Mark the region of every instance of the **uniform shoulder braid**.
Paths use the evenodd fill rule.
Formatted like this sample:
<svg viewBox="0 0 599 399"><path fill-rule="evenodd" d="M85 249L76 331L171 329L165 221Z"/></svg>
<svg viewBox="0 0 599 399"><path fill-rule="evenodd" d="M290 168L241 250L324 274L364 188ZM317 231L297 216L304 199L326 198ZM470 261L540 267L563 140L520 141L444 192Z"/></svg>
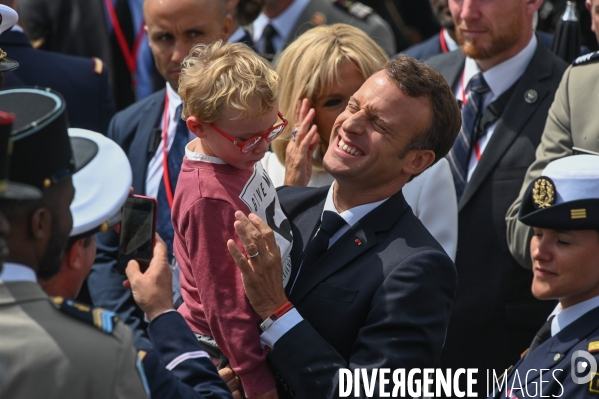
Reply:
<svg viewBox="0 0 599 399"><path fill-rule="evenodd" d="M374 12L372 8L364 4L357 1L349 0L332 0L333 4L342 10L362 20L366 20L368 16Z"/></svg>
<svg viewBox="0 0 599 399"><path fill-rule="evenodd" d="M98 329L108 334L112 334L115 326L119 319L114 312L99 308L94 308L88 305L68 299L60 297L53 297L52 299L54 303L60 311L70 316L85 322L94 326Z"/></svg>
<svg viewBox="0 0 599 399"><path fill-rule="evenodd" d="M593 52L580 56L573 61L573 66L576 66L598 61L599 59L599 51L595 52Z"/></svg>

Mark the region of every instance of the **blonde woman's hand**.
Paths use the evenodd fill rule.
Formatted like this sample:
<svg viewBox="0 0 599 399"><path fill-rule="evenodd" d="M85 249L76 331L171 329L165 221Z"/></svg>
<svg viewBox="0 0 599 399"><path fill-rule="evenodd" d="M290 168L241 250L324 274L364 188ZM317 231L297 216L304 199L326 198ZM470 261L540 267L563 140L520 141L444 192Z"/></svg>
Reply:
<svg viewBox="0 0 599 399"><path fill-rule="evenodd" d="M293 131L291 139L288 144L286 150L285 173L284 185L307 186L312 174L312 162L313 154L318 145L320 138L318 134L316 125L311 126L313 120L315 116L315 110L310 107L309 99L304 99L298 103L295 120L296 124Z"/></svg>

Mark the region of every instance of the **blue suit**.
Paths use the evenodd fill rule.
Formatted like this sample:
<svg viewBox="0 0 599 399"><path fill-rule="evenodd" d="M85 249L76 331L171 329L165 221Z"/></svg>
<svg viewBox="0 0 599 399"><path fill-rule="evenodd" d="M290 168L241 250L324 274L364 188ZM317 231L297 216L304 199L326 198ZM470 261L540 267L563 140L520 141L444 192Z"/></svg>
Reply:
<svg viewBox="0 0 599 399"><path fill-rule="evenodd" d="M251 35L250 35L246 29L244 29L244 36L239 40L237 42L246 44L247 46L251 48L255 51L257 51L256 47Z"/></svg>
<svg viewBox="0 0 599 399"><path fill-rule="evenodd" d="M108 137L118 143L128 156L131 165L133 178L133 186L135 194L145 194L145 188L147 168L153 154L152 150L156 148L152 143L156 137L162 116L166 89L163 89L117 113L111 121L108 130ZM116 271L116 263L119 239L118 234L111 230L96 235L97 253L95 263L87 280L87 286L93 305L112 310L119 314L120 318L134 330L136 341L139 349L148 349L152 347L145 337L145 330L147 326L143 318L143 313L137 306L132 298L130 290L122 287L122 282L126 279Z"/></svg>
<svg viewBox="0 0 599 399"><path fill-rule="evenodd" d="M226 384L219 375L216 369L189 328L181 315L176 312L168 312L157 317L149 324L148 333L155 350L148 351L143 358L143 365L152 398L189 399L197 399L212 398L225 399L233 397Z"/></svg>
<svg viewBox="0 0 599 399"><path fill-rule="evenodd" d="M507 397L526 398L554 397L571 398L598 397L599 390L598 377L584 384L575 384L571 376L572 356L577 350L590 351L589 344L594 343L599 344L599 308L595 308L584 315L536 348L516 364L503 383L501 391L492 393L488 398L506 398L506 394L506 390L512 390L512 395ZM599 364L599 353L595 352L591 355ZM584 362L585 358L576 358L574 363L577 367L579 362ZM587 373L577 374L576 377L584 377ZM512 385L517 388L521 387L524 389L512 389ZM544 368L542 376L539 372ZM541 377L543 382L541 387Z"/></svg>
<svg viewBox="0 0 599 399"><path fill-rule="evenodd" d="M59 92L65 99L70 126L87 129L105 134L110 120L115 113L116 108L110 87L106 67L101 68L100 74L95 72L96 64L92 59L33 49L28 38L24 33L16 31L8 31L0 35L0 47L7 52L8 57L18 61L20 65L18 69L8 73L4 88L15 86L22 82L28 86L34 86L49 87Z"/></svg>

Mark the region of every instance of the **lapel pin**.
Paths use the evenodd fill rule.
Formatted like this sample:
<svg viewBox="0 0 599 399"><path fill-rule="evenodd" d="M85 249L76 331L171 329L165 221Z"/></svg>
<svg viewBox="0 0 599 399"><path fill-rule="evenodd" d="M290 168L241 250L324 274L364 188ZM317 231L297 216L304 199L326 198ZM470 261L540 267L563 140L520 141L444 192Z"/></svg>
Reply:
<svg viewBox="0 0 599 399"><path fill-rule="evenodd" d="M360 239L356 238L355 241L355 242L357 245L361 245L362 244Z"/></svg>
<svg viewBox="0 0 599 399"><path fill-rule="evenodd" d="M537 101L538 97L538 93L533 89L531 89L525 92L524 98L527 103L531 104Z"/></svg>

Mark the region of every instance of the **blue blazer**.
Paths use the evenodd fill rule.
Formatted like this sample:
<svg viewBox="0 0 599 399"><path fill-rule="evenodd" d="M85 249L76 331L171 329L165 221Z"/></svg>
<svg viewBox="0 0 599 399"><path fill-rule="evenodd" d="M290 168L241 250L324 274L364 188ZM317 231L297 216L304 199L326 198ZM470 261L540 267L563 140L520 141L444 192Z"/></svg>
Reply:
<svg viewBox="0 0 599 399"><path fill-rule="evenodd" d="M399 191L360 220L335 242L311 268L301 271L288 297L304 319L280 338L266 357L277 379L280 398L337 398L339 393L337 373L340 368L432 368L437 366L443 345L457 282L455 265L414 214ZM318 227L329 187L320 188L284 187L278 190L281 205L292 225L294 241L291 257L293 264L290 282L295 280L305 247Z"/></svg>
<svg viewBox="0 0 599 399"><path fill-rule="evenodd" d="M501 391L491 393L490 398L505 398L506 389L522 386L523 390L516 389L512 392L518 398L560 397L565 398L576 398L597 397L599 390L599 376L584 384L575 384L571 376L572 366L572 357L575 351L589 351L589 343L599 344L599 308L595 308L587 313L536 348L516 364L503 383ZM575 367L581 362L589 362L582 357L573 359ZM595 352L590 355L599 363L599 353ZM576 373L576 377L585 377L590 368L587 368L585 373L580 374ZM540 369L546 369L541 376ZM521 386L516 378L520 378ZM541 391L541 377L543 382Z"/></svg>
<svg viewBox="0 0 599 399"><path fill-rule="evenodd" d="M148 331L154 349L147 352L143 358L144 370L150 390L152 398L187 399L202 399L206 398L223 399L231 399L232 395L227 385L219 375L213 364L180 314L176 312L167 312L157 317L149 324Z"/></svg>
<svg viewBox="0 0 599 399"><path fill-rule="evenodd" d="M108 309L117 313L121 319L133 329L138 349L147 349L151 348L145 332L147 325L144 321L144 314L135 303L129 289L124 288L121 283L126 279L116 271L116 263L118 250L119 236L111 229L105 233L96 234L97 252L96 259L91 272L87 279L87 286L92 303L96 306ZM159 127L163 110L166 89L163 89L117 113L111 121L108 130L108 137L120 145L127 155L132 169L134 193L139 194L145 194L145 183L148 163L152 157L152 141L155 137L155 129Z"/></svg>
<svg viewBox="0 0 599 399"><path fill-rule="evenodd" d="M19 68L12 72L6 73L7 77L14 74L15 80L11 77L6 79L4 87L16 86L20 83L30 86L50 87L60 93L65 99L70 126L87 129L106 134L109 122L116 111L116 108L109 83L106 65L99 74L94 72L96 66L93 59L62 54L41 50L37 50L32 47L27 36L22 32L8 31L0 35L0 47L7 52L8 57L20 62Z"/></svg>

